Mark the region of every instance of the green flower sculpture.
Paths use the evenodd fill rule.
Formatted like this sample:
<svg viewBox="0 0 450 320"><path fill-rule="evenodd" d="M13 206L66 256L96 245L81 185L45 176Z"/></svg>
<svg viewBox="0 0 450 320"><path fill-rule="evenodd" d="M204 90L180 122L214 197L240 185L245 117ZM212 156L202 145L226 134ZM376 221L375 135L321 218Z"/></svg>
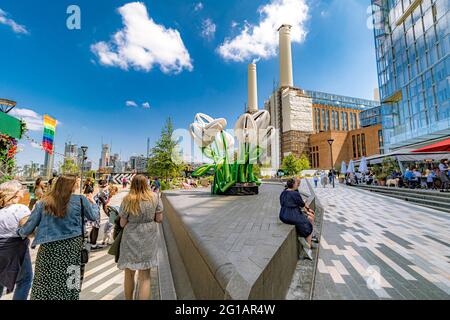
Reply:
<svg viewBox="0 0 450 320"><path fill-rule="evenodd" d="M194 177L200 177L214 170L214 181L212 187L212 194L226 194L233 186L259 186L260 183L253 173L253 165L257 163L263 157L273 135L275 131L273 127L269 126L270 120L270 114L266 111L258 111L257 113L251 114L247 113L242 115L236 123L234 133L238 142L237 159L234 159L234 150L235 139L231 134L225 131L227 123L224 118L214 119L207 115L200 113L195 116L195 120L190 127L190 133L197 145L201 148L203 155L212 160L213 164L206 164L198 168L193 174Z"/></svg>

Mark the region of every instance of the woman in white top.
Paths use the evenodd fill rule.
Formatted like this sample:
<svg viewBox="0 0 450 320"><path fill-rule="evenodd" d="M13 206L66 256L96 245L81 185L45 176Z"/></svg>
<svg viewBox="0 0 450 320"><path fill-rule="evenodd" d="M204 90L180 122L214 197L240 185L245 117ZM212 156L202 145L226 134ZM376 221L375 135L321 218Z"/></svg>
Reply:
<svg viewBox="0 0 450 320"><path fill-rule="evenodd" d="M30 289L33 277L31 259L28 246L29 242L28 239L23 240L17 233L17 230L20 225L24 224L26 219L31 213L28 207L18 202L23 198L25 190L19 182L14 180L0 184L0 255L3 259L0 259L0 298L3 293L5 287L8 293L14 290L13 300L26 300Z"/></svg>

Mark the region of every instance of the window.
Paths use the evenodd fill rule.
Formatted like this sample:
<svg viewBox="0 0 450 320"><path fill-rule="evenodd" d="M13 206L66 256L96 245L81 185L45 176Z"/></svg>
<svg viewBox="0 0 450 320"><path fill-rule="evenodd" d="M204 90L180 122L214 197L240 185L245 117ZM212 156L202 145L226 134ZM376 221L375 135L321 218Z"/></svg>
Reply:
<svg viewBox="0 0 450 320"><path fill-rule="evenodd" d="M334 130L335 128L335 111L333 110L330 112L332 113L331 124L331 129Z"/></svg>
<svg viewBox="0 0 450 320"><path fill-rule="evenodd" d="M356 158L357 157L356 152L356 145L355 136L352 136L353 153L353 158Z"/></svg>
<svg viewBox="0 0 450 320"><path fill-rule="evenodd" d="M350 113L350 130L353 130L354 128L353 119L354 121L353 117L353 113Z"/></svg>
<svg viewBox="0 0 450 320"><path fill-rule="evenodd" d="M320 113L319 109L315 108L314 110L314 114L315 120L314 118L315 124L315 128L316 132L319 132L320 130Z"/></svg>
<svg viewBox="0 0 450 320"><path fill-rule="evenodd" d="M362 157L361 156L361 135L358 134L357 137L357 144L358 158Z"/></svg>
<svg viewBox="0 0 450 320"><path fill-rule="evenodd" d="M378 132L378 138L380 154L384 153L383 152L384 146L384 141L383 132L384 131L380 130Z"/></svg>
<svg viewBox="0 0 450 320"><path fill-rule="evenodd" d="M321 128L322 130L326 130L326 122L325 113L325 109L322 109L322 124Z"/></svg>
<svg viewBox="0 0 450 320"><path fill-rule="evenodd" d="M311 155L310 155L312 167L314 168L318 168L319 166L319 150L318 146L315 146L311 148Z"/></svg>
<svg viewBox="0 0 450 320"><path fill-rule="evenodd" d="M336 130L340 130L340 120L339 113L340 112L336 111Z"/></svg>
<svg viewBox="0 0 450 320"><path fill-rule="evenodd" d="M362 154L363 156L367 156L366 149L365 134L361 134L361 140L362 150Z"/></svg>
<svg viewBox="0 0 450 320"><path fill-rule="evenodd" d="M321 127L320 129L320 109L317 109L317 131L320 131Z"/></svg>
<svg viewBox="0 0 450 320"><path fill-rule="evenodd" d="M316 149L316 164L318 169L320 166L319 152L319 148L317 146Z"/></svg>

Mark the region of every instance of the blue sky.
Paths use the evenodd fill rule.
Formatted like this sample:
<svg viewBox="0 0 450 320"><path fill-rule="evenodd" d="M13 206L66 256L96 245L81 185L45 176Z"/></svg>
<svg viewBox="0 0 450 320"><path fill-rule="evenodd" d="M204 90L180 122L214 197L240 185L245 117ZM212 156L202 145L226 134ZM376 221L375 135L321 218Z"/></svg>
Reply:
<svg viewBox="0 0 450 320"><path fill-rule="evenodd" d="M2 0L0 4L0 41L7 44L0 52L0 97L17 101L18 114L25 115L33 129L29 134L39 142L42 138L39 118L46 113L61 121L56 133L56 151L63 153L64 142L69 141L89 146L88 156L97 164L100 153L101 141L112 144L113 152L121 153L123 160L134 154L145 154L147 136L153 142L157 139L166 118L172 116L176 128L188 128L196 112L203 112L215 117L225 117L232 124L242 112L247 98L247 64L258 59L258 91L260 108L271 93L274 81L278 80L278 59L276 55L276 29L272 34L266 31L281 20L292 20L295 25L293 49L294 84L302 88L371 99L377 85L373 33L367 26L369 0L255 0L201 1L149 0L138 3L127 1L44 0L37 3L33 1ZM18 163L43 162L44 153L26 141L22 141L23 150L18 156ZM81 30L69 30L66 25L67 6L77 4L81 10ZM56 156L55 163L62 159Z"/></svg>

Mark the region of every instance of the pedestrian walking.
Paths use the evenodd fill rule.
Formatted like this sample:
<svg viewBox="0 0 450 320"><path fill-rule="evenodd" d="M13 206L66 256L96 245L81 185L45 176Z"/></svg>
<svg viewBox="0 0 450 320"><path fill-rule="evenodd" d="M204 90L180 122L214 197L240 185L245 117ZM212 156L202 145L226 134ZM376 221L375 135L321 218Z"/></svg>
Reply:
<svg viewBox="0 0 450 320"><path fill-rule="evenodd" d="M450 181L448 175L449 170L448 161L447 159L443 159L439 165L439 170L440 174L439 176L441 180L441 192L442 192L449 189L449 183Z"/></svg>
<svg viewBox="0 0 450 320"><path fill-rule="evenodd" d="M154 181L152 183L152 189L154 192L158 193L160 192L161 184L158 178L159 177L154 177Z"/></svg>
<svg viewBox="0 0 450 320"><path fill-rule="evenodd" d="M320 177L321 183L323 188L326 188L328 181L327 175L326 175L324 171L322 171L320 175Z"/></svg>
<svg viewBox="0 0 450 320"><path fill-rule="evenodd" d="M80 179L74 176L65 175L58 178L52 189L42 200L37 203L28 220L23 226L19 228L18 233L23 239L35 232L35 237L31 247L39 246L35 266L35 275L33 281L31 293L31 300L78 300L81 287L82 257L84 246L83 240L84 222L85 218L91 221L95 221L99 214L99 209L91 195L84 196L75 194L80 187Z"/></svg>
<svg viewBox="0 0 450 320"><path fill-rule="evenodd" d="M107 206L109 199L109 191L107 183L104 179L99 182L99 192L95 195L94 199L98 207L102 209L106 214L107 210ZM87 222L91 227L91 232L90 230L89 238L91 246L91 250L95 250L100 249L104 247L103 245L97 245L98 236L101 225L101 212L95 221Z"/></svg>
<svg viewBox="0 0 450 320"><path fill-rule="evenodd" d="M128 181L126 177L125 176L122 180L122 185L124 190L127 186L128 184Z"/></svg>
<svg viewBox="0 0 450 320"><path fill-rule="evenodd" d="M316 173L313 178L314 184L316 189L318 186L318 179L319 181L317 174L318 173Z"/></svg>
<svg viewBox="0 0 450 320"><path fill-rule="evenodd" d="M25 191L20 182L14 180L0 184L0 298L6 288L8 294L14 291L13 300L27 300L31 285L33 276L31 259L29 251L29 239L23 239L17 235L17 228L22 225L31 213L29 208L22 204L18 204L24 195Z"/></svg>
<svg viewBox="0 0 450 320"><path fill-rule="evenodd" d="M149 300L151 295L150 286L150 269L157 266L157 253L159 249L159 240L157 224L162 222L162 215L163 207L159 196L151 190L148 186L145 176L141 175L137 175L132 180L129 194L124 198L120 208L120 224L123 229L122 237L120 245L120 253L118 263L118 268L125 271L124 288L126 300L132 300L135 290L135 274L138 270L138 289L137 298L140 300Z"/></svg>
<svg viewBox="0 0 450 320"><path fill-rule="evenodd" d="M109 195L107 201L105 205L105 213L108 217L108 220L105 222L103 231L103 235L102 246L105 246L110 244L112 239L112 232L114 225L114 219L116 218L111 216L111 210L109 210L109 204L111 200L118 192L118 187L111 184L108 188L108 193Z"/></svg>

